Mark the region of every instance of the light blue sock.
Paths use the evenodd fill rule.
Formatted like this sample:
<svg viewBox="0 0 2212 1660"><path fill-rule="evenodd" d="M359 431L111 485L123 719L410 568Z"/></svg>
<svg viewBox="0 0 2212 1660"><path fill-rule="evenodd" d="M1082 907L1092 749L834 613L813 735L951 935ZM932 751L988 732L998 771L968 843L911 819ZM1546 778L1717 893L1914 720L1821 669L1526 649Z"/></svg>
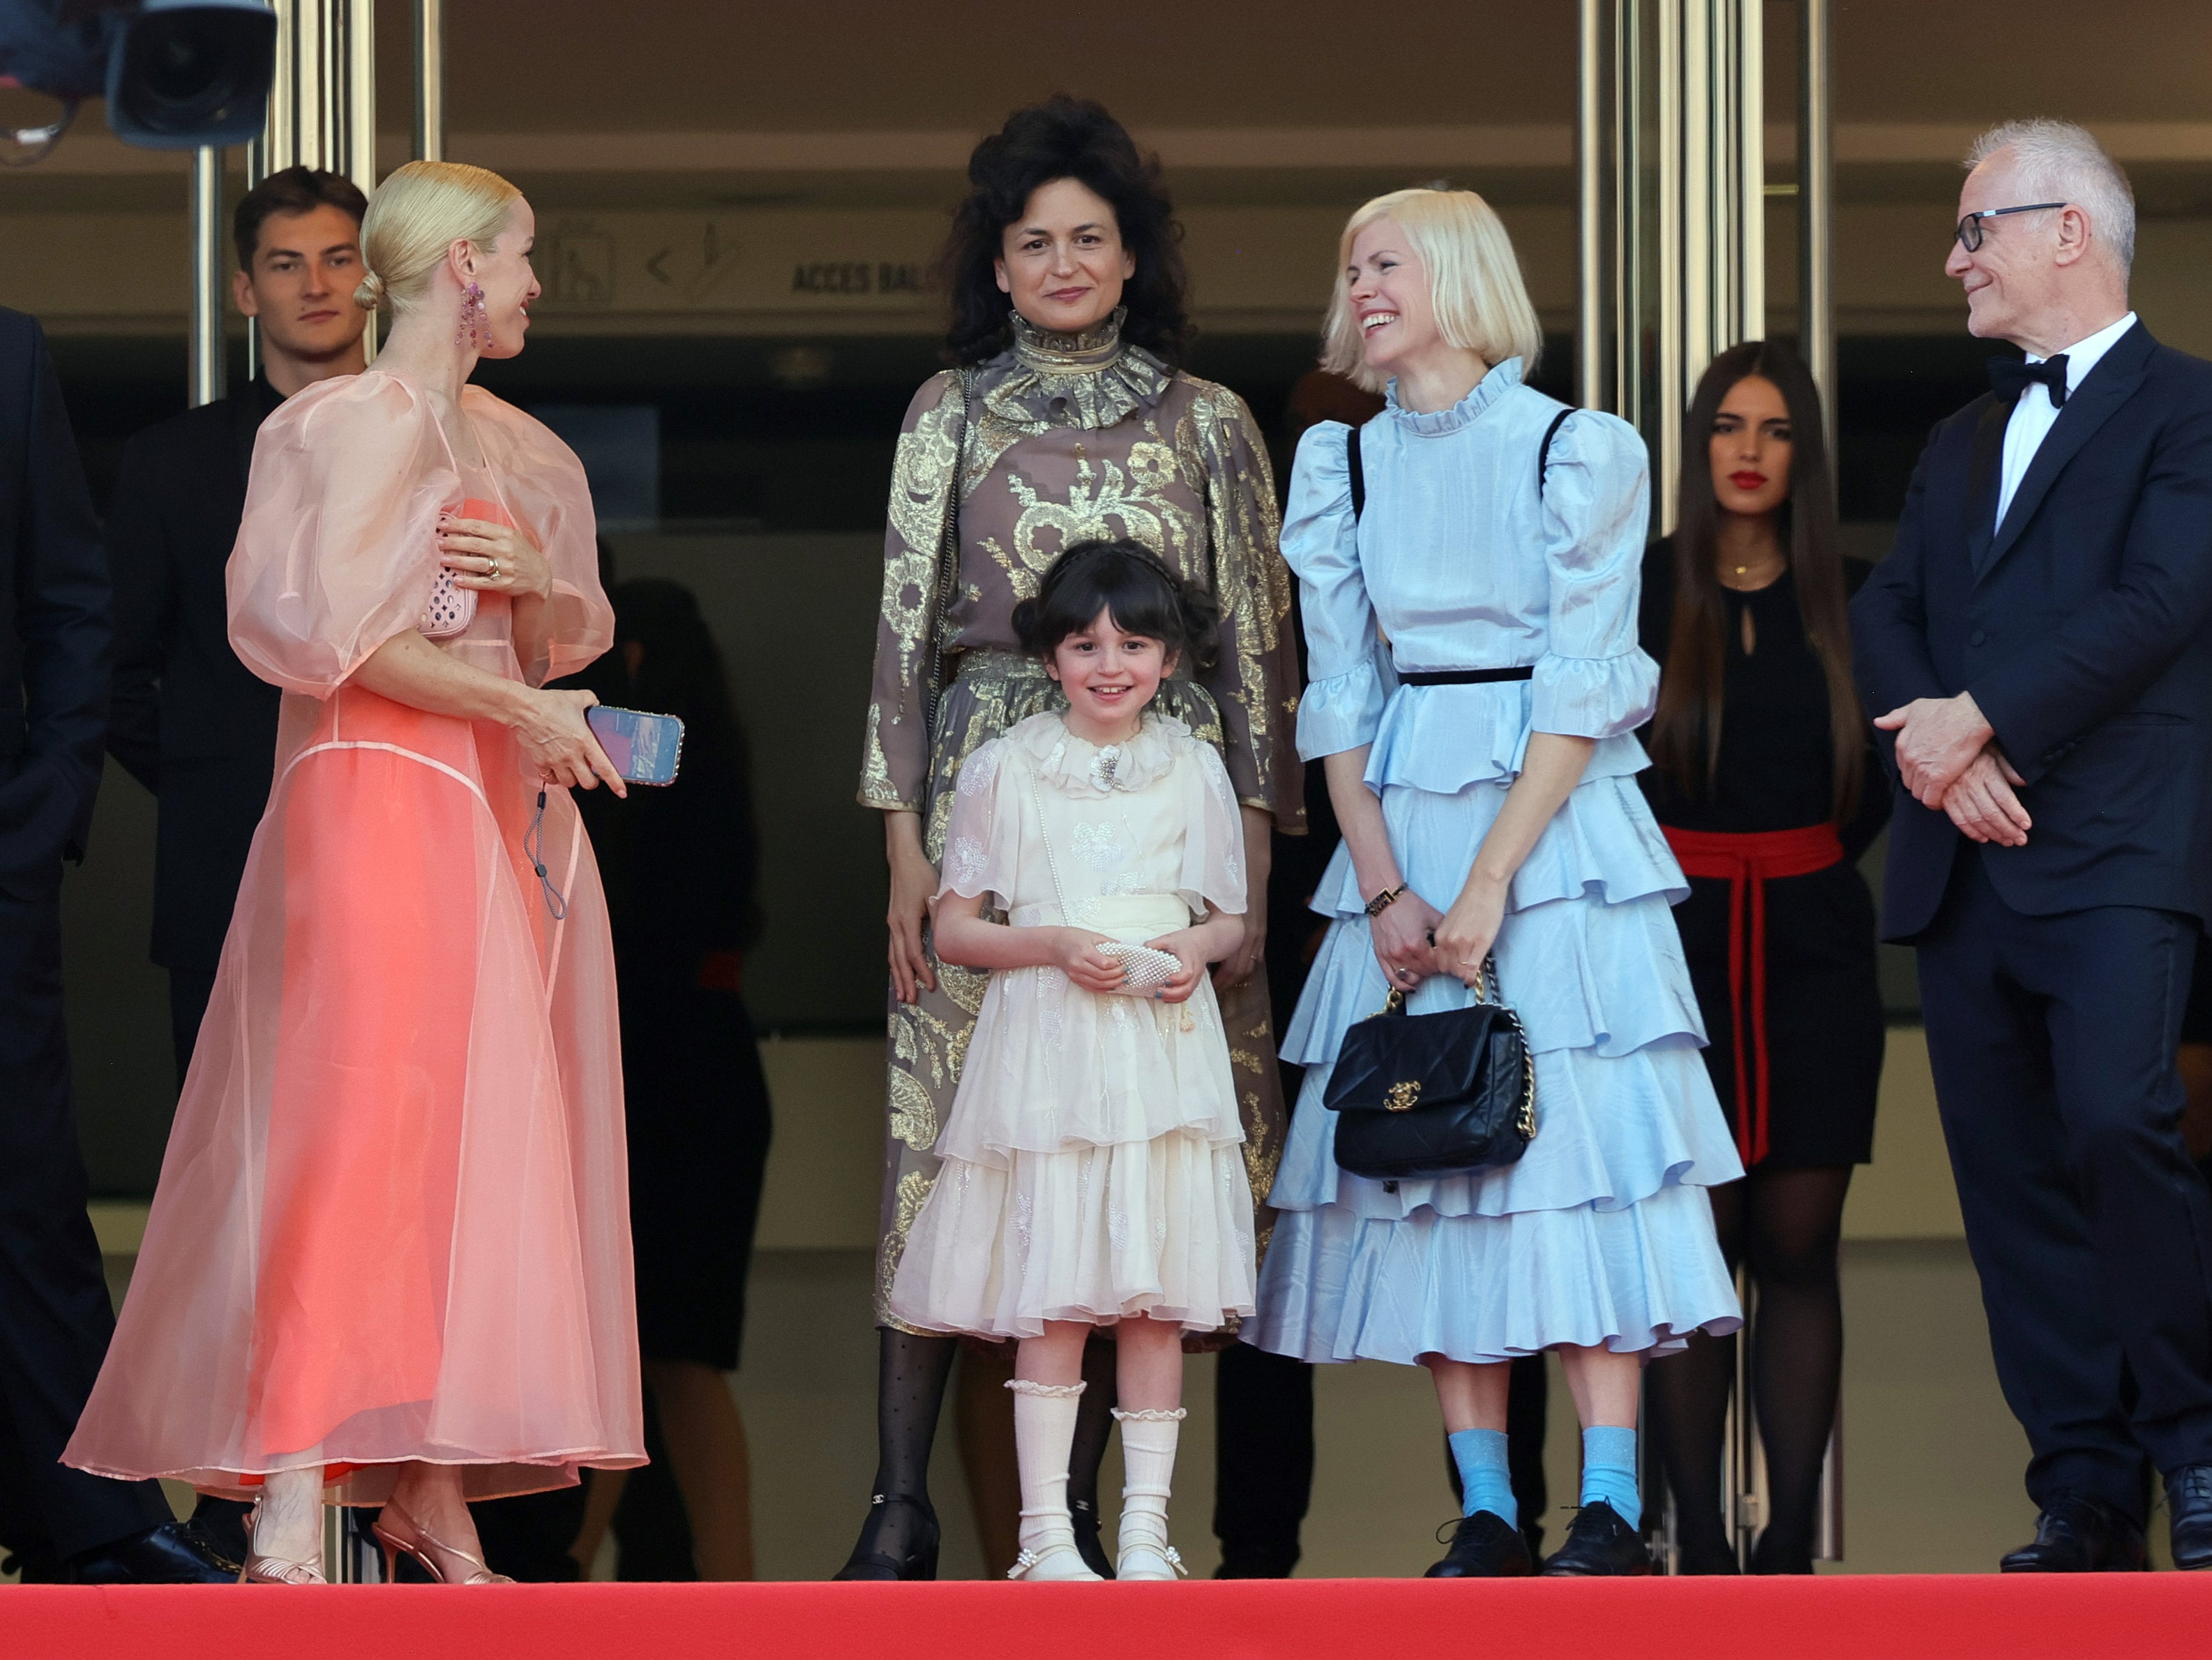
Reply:
<svg viewBox="0 0 2212 1660"><path fill-rule="evenodd" d="M1600 1501L1607 1502L1632 1529L1640 1526L1641 1506L1637 1473L1637 1432L1633 1428L1599 1426L1583 1430L1583 1456L1580 1503L1586 1505Z"/></svg>
<svg viewBox="0 0 2212 1660"><path fill-rule="evenodd" d="M1505 1432L1475 1428L1449 1433L1449 1444L1461 1475L1463 1492L1463 1515L1471 1516L1480 1510L1499 1516L1510 1526L1518 1529L1517 1505L1511 1489L1508 1462L1508 1439Z"/></svg>

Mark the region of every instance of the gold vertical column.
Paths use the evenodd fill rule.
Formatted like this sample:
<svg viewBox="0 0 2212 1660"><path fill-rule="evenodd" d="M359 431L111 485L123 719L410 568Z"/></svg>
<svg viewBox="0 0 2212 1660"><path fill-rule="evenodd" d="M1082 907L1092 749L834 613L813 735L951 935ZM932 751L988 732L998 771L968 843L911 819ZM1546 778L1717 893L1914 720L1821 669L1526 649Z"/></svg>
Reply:
<svg viewBox="0 0 2212 1660"><path fill-rule="evenodd" d="M415 81L415 113L412 154L417 160L441 161L445 160L445 48L442 0L413 0L413 20Z"/></svg>
<svg viewBox="0 0 2212 1660"><path fill-rule="evenodd" d="M1720 350L1763 333L1765 324L1762 0L1656 0L1657 197L1656 258L1658 295L1656 379L1647 437L1655 437L1660 529L1671 532L1676 520L1675 492L1681 459L1680 419L1698 378Z"/></svg>
<svg viewBox="0 0 2212 1660"><path fill-rule="evenodd" d="M1831 21L1829 0L1801 0L1798 120L1799 331L1802 352L1821 396L1832 467L1837 435L1837 358L1832 258L1833 202L1830 35Z"/></svg>
<svg viewBox="0 0 2212 1660"><path fill-rule="evenodd" d="M223 297L222 204L223 149L204 145L191 152L188 198L191 248L190 315L188 344L188 399L194 408L221 398L227 390Z"/></svg>
<svg viewBox="0 0 2212 1660"><path fill-rule="evenodd" d="M1601 409L1608 406L1606 230L1605 214L1604 0L1580 0L1578 16L1577 121L1575 160L1577 173L1577 398L1583 408Z"/></svg>
<svg viewBox="0 0 2212 1660"><path fill-rule="evenodd" d="M1656 16L1657 195L1656 224L1652 228L1657 251L1657 313L1654 425L1656 429L1657 515L1661 533L1671 533L1676 519L1676 483L1680 464L1680 425L1685 391L1686 274L1685 157L1682 139L1686 99L1683 33L1685 0L1654 0Z"/></svg>
<svg viewBox="0 0 2212 1660"><path fill-rule="evenodd" d="M295 164L345 174L367 193L376 183L374 0L270 0L277 21L275 65L264 133L248 149L248 186ZM258 332L249 326L249 361L252 372L259 371ZM373 319L368 344L372 357L376 347Z"/></svg>
<svg viewBox="0 0 2212 1660"><path fill-rule="evenodd" d="M337 105L332 169L344 173L367 197L378 185L375 27L374 0L335 0L331 9L337 15L331 87L343 93ZM366 361L373 362L378 352L380 317L369 314L363 337Z"/></svg>

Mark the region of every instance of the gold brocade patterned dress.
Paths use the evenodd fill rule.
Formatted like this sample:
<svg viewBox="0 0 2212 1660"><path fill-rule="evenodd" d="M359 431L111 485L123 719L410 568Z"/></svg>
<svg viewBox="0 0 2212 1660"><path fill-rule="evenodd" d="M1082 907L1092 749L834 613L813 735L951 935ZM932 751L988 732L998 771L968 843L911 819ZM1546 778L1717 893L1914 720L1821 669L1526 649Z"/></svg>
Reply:
<svg viewBox="0 0 2212 1660"><path fill-rule="evenodd" d="M1045 335L1015 313L1013 347L975 368L965 398L958 374L940 373L917 392L902 425L890 496L883 601L859 800L871 807L922 812L925 851L938 863L959 768L976 747L1062 701L1040 664L1019 653L1011 615L1066 547L1092 538L1130 538L1214 596L1221 610L1219 663L1206 678L1164 682L1152 707L1219 748L1240 804L1269 812L1281 830L1303 833L1303 770L1292 741L1297 681L1287 573L1278 551L1279 518L1269 465L1251 414L1232 392L1175 370L1119 337L1121 313L1084 336ZM911 1226L939 1171L935 1152L989 975L940 963L930 952L939 988L911 1006L890 1001L884 1177L875 1301L878 1324L905 1328L890 1314L888 1293ZM1264 974L1222 997L1251 1189L1263 1196L1273 1184L1285 1126ZM937 590L947 505L957 488L958 589L941 605ZM932 732L928 714L933 623L940 623L945 678Z"/></svg>

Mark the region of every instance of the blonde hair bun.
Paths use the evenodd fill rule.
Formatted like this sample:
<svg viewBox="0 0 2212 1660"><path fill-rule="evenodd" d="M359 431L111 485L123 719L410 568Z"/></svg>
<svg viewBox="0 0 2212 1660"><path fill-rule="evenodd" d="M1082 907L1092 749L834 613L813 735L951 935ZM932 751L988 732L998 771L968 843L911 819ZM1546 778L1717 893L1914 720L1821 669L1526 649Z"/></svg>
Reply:
<svg viewBox="0 0 2212 1660"><path fill-rule="evenodd" d="M423 301L453 243L464 240L487 250L494 246L521 192L514 184L489 170L462 163L416 161L397 168L372 194L362 226L361 249L368 274L356 293L356 303L368 305L371 293L403 315Z"/></svg>
<svg viewBox="0 0 2212 1660"><path fill-rule="evenodd" d="M368 271L353 294L354 304L366 311L376 311L384 302L386 293L383 279L373 271Z"/></svg>

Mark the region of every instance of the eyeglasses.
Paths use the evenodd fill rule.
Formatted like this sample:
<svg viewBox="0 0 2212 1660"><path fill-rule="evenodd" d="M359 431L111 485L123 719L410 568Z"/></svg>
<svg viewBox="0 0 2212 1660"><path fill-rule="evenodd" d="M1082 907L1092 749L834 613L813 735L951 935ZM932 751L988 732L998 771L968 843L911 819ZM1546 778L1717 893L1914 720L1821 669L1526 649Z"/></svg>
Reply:
<svg viewBox="0 0 2212 1660"><path fill-rule="evenodd" d="M2018 213L2059 209L2068 205L2063 202L2049 202L1970 213L1962 217L1957 226L1955 234L1957 241L1969 253L1977 252L1982 245L1984 234L1981 221Z"/></svg>

